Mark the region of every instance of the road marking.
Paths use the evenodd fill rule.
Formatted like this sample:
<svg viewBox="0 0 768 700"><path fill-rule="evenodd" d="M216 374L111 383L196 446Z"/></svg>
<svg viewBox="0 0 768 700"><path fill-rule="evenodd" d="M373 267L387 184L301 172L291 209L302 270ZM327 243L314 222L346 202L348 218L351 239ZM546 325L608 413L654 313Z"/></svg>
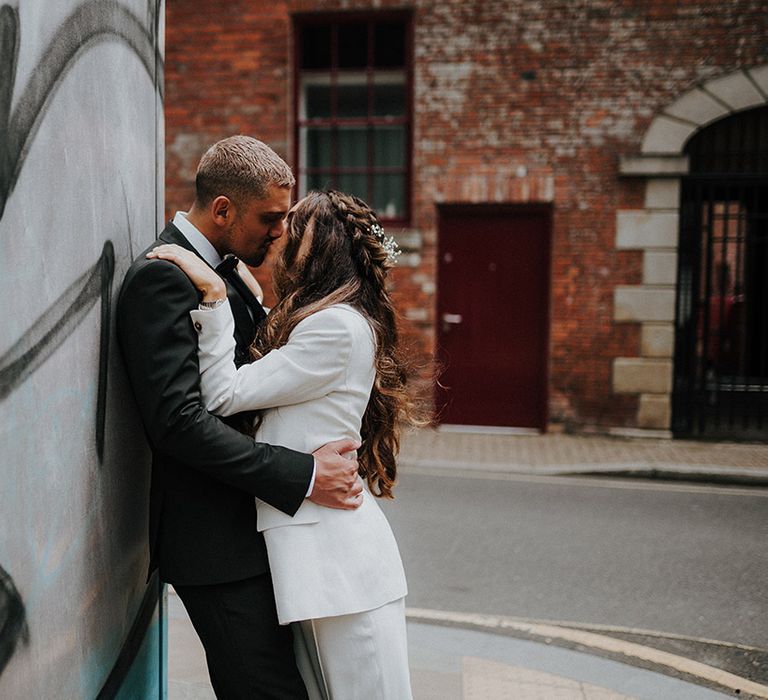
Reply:
<svg viewBox="0 0 768 700"><path fill-rule="evenodd" d="M501 616L452 612L407 607L406 614L409 621L427 623L446 623L483 629L511 630L543 638L560 640L644 661L711 682L735 692L751 694L756 697L768 699L768 687L720 669L674 654L638 644L580 629Z"/></svg>
<svg viewBox="0 0 768 700"><path fill-rule="evenodd" d="M637 476L625 479L576 476L566 475L562 473L548 475L527 473L455 467L436 467L410 466L406 463L400 467L400 475L436 476L469 479L568 485L630 490L658 491L737 496L748 496L760 498L768 498L768 489L761 487L748 487L687 484L666 481L662 482Z"/></svg>

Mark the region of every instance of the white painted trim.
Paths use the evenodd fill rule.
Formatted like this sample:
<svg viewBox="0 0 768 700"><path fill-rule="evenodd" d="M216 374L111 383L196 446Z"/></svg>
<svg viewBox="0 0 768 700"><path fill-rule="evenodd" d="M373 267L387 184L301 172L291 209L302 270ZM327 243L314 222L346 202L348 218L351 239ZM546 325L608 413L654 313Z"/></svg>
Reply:
<svg viewBox="0 0 768 700"><path fill-rule="evenodd" d="M619 164L619 171L622 176L656 177L671 177L675 178L688 173L689 169L689 160L687 156L676 154L672 155L651 155L621 156Z"/></svg>
<svg viewBox="0 0 768 700"><path fill-rule="evenodd" d="M681 153L684 143L697 131L697 125L691 122L681 120L662 113L655 117L647 131L641 147L641 153L653 155L659 154L670 155Z"/></svg>
<svg viewBox="0 0 768 700"><path fill-rule="evenodd" d="M679 98L659 112L647 129L641 148L642 154L664 154L669 156L680 155L688 139L697 131L709 124L728 115L768 103L768 66L759 66L746 71L740 70L706 81L682 94Z"/></svg>
<svg viewBox="0 0 768 700"><path fill-rule="evenodd" d="M664 113L671 116L688 121L699 126L704 125L728 115L731 109L720 100L714 97L708 92L699 88L695 88L685 94L665 109Z"/></svg>
<svg viewBox="0 0 768 700"><path fill-rule="evenodd" d="M755 84L744 72L739 71L734 73L709 81L703 89L722 102L729 106L729 111L734 112L759 106L766 101Z"/></svg>
<svg viewBox="0 0 768 700"><path fill-rule="evenodd" d="M768 102L768 65L758 67L747 70L747 75L762 94L766 102Z"/></svg>

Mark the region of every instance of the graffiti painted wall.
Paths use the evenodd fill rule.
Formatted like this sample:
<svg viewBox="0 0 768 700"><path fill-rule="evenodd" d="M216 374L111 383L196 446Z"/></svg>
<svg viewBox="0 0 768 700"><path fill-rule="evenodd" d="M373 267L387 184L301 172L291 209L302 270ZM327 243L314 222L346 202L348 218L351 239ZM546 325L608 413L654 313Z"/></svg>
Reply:
<svg viewBox="0 0 768 700"><path fill-rule="evenodd" d="M146 583L145 537L149 455L114 341L113 308L119 282L134 255L155 237L162 211L162 64L163 0L0 0L0 451L0 697L6 699L158 698L163 694L163 610L157 581Z"/></svg>

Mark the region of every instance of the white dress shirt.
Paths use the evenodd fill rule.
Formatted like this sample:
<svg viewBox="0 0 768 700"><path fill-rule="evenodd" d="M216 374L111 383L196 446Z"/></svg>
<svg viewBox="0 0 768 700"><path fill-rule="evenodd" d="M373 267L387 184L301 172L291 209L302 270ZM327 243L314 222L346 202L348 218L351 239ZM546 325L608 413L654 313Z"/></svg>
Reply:
<svg viewBox="0 0 768 700"><path fill-rule="evenodd" d="M211 267L215 268L221 263L223 259L215 248L203 233L188 220L186 213L178 211L174 216L173 223L176 227L199 254Z"/></svg>

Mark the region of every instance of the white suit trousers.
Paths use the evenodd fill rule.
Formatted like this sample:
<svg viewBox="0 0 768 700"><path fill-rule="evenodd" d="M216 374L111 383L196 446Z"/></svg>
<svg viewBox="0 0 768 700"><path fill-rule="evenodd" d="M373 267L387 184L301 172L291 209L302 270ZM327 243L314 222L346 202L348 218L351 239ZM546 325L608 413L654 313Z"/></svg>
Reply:
<svg viewBox="0 0 768 700"><path fill-rule="evenodd" d="M293 624L297 662L311 700L412 700L408 659L404 603L402 598L375 609L359 613L304 621Z"/></svg>

